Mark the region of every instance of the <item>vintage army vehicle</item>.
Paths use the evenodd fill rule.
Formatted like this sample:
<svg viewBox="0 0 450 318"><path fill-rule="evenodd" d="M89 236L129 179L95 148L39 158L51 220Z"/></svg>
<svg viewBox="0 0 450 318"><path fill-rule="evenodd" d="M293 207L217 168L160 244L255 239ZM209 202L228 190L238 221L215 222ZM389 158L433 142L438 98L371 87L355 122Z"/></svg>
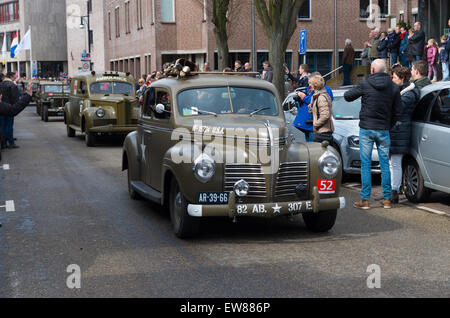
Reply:
<svg viewBox="0 0 450 318"><path fill-rule="evenodd" d="M140 107L136 96L134 78L128 74L115 72L99 73L92 72L72 78L69 97L69 101L65 106L64 117L64 121L66 125L68 137L75 137L76 132L84 133L87 147L93 147L96 143L96 137L100 134L121 134L125 135L135 130L137 126L138 119L140 115Z"/></svg>
<svg viewBox="0 0 450 318"><path fill-rule="evenodd" d="M41 81L39 84L39 89L37 95L37 109L40 114L43 121L48 122L48 118L51 116L64 116L64 109L65 105L68 101L69 94L70 90L70 86L64 83L60 82Z"/></svg>
<svg viewBox="0 0 450 318"><path fill-rule="evenodd" d="M229 217L235 221L241 217L274 217L302 214L307 228L313 231L326 232L334 226L338 209L345 207L345 199L339 196L342 175L340 154L327 143L298 143L289 135L279 96L272 83L235 74L210 74L193 73L183 78L167 78L153 83L147 90L144 96L143 109L137 130L127 136L123 149L123 170L128 172L128 190L132 199L144 198L162 205L169 210L174 232L180 239L197 234L201 217Z"/></svg>

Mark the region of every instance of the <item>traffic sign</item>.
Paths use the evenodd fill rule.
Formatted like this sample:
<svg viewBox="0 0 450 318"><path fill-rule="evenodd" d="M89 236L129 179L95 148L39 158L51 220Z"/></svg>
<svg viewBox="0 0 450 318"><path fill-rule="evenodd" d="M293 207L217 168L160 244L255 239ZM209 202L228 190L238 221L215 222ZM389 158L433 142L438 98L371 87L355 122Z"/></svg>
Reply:
<svg viewBox="0 0 450 318"><path fill-rule="evenodd" d="M300 43L299 54L306 54L307 52L307 30L305 29L300 31Z"/></svg>
<svg viewBox="0 0 450 318"><path fill-rule="evenodd" d="M82 64L82 70L86 72L89 71L90 71L90 67L91 65L89 61L83 61Z"/></svg>

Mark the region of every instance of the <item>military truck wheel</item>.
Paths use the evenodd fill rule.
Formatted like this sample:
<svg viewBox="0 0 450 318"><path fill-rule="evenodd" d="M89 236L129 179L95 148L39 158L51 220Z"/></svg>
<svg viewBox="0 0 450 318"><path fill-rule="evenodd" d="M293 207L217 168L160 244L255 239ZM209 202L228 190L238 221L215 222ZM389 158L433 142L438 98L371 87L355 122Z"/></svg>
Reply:
<svg viewBox="0 0 450 318"><path fill-rule="evenodd" d="M42 113L43 113L42 117L44 122L48 122L48 106L43 106L43 110Z"/></svg>
<svg viewBox="0 0 450 318"><path fill-rule="evenodd" d="M200 220L193 217L189 216L187 211L188 203L186 199L181 192L181 191L177 182L174 177L171 184L169 201L170 207L170 215L174 233L177 237L182 238L188 238L196 235L199 230Z"/></svg>
<svg viewBox="0 0 450 318"><path fill-rule="evenodd" d="M36 106L36 112L40 117L41 115L40 107L41 109L41 107L39 103L37 103Z"/></svg>
<svg viewBox="0 0 450 318"><path fill-rule="evenodd" d="M128 185L128 189L130 197L133 200L140 200L141 198L139 194L131 187L131 183L130 168L128 168L127 173Z"/></svg>
<svg viewBox="0 0 450 318"><path fill-rule="evenodd" d="M413 159L408 159L404 167L403 176L403 184L406 196L409 201L415 203L419 203L427 200L431 192L428 188L425 188L423 176L417 163Z"/></svg>
<svg viewBox="0 0 450 318"><path fill-rule="evenodd" d="M74 131L76 130L72 129L69 125L66 125L67 132L67 136L70 138L76 137L75 136L76 132Z"/></svg>
<svg viewBox="0 0 450 318"><path fill-rule="evenodd" d="M85 135L85 139L87 147L94 147L96 142L95 137L96 137L94 133L88 132L86 130Z"/></svg>
<svg viewBox="0 0 450 318"><path fill-rule="evenodd" d="M321 211L318 213L303 213L303 219L305 223L308 230L315 232L328 232L335 224L337 216L337 210L332 210L328 211Z"/></svg>

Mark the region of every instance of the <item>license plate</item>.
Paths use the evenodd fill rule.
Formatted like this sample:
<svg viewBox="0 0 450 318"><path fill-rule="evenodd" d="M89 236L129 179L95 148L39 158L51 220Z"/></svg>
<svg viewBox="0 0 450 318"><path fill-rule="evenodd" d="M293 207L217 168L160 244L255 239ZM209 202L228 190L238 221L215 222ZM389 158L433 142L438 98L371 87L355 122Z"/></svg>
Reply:
<svg viewBox="0 0 450 318"><path fill-rule="evenodd" d="M335 194L336 190L336 179L331 179L333 180L327 179L319 179L317 182L317 186L319 194Z"/></svg>
<svg viewBox="0 0 450 318"><path fill-rule="evenodd" d="M201 192L197 194L197 200L198 204L228 204L229 197L229 193L227 192Z"/></svg>

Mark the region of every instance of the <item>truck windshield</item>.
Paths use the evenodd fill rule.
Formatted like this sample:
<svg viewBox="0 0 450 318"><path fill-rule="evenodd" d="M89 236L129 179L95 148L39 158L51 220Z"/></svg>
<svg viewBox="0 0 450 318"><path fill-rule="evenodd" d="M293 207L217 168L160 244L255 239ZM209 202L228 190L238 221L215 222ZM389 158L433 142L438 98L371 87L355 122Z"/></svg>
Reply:
<svg viewBox="0 0 450 318"><path fill-rule="evenodd" d="M62 93L63 86L57 85L45 85L43 88L43 93Z"/></svg>
<svg viewBox="0 0 450 318"><path fill-rule="evenodd" d="M270 92L266 90L254 88L232 87L216 87L214 88L199 88L182 91L178 96L178 108L180 113L184 116L192 116L218 114L243 114L259 116L278 116L278 108L275 96Z"/></svg>
<svg viewBox="0 0 450 318"><path fill-rule="evenodd" d="M131 84L123 82L118 82L106 81L104 82L99 82L93 83L90 87L91 94L116 94L133 95L133 88Z"/></svg>

